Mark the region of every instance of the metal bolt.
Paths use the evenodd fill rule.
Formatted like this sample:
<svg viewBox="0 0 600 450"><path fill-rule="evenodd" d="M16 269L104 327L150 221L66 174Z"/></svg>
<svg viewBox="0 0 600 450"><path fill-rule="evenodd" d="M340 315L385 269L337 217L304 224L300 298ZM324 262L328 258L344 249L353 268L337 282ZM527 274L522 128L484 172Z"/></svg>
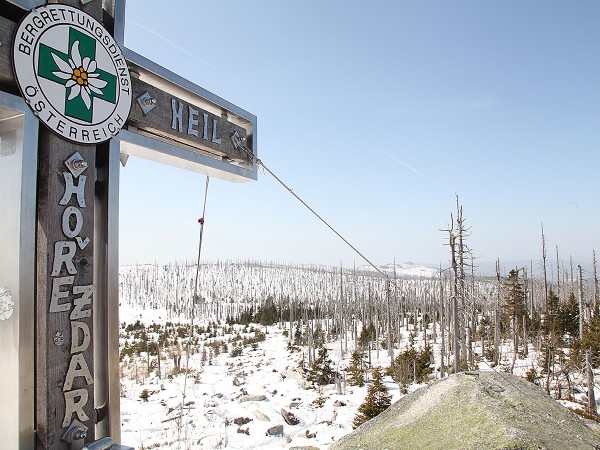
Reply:
<svg viewBox="0 0 600 450"><path fill-rule="evenodd" d="M143 100L143 104L147 106L154 105L157 103L156 99L151 97L150 97Z"/></svg>
<svg viewBox="0 0 600 450"><path fill-rule="evenodd" d="M77 440L84 439L87 437L87 433L85 430L77 428L73 432L73 439Z"/></svg>

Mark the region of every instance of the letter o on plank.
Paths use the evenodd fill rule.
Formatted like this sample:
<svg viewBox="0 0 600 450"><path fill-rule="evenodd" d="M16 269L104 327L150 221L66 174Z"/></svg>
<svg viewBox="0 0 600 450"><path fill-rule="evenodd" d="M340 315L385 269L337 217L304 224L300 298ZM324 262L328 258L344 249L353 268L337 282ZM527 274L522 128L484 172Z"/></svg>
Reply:
<svg viewBox="0 0 600 450"><path fill-rule="evenodd" d="M72 206L68 206L65 210L63 214L62 221L62 229L64 234L69 238L73 238L79 235L81 231L83 224L83 217L81 211L77 208ZM72 229L70 224L72 215L74 218L74 226Z"/></svg>

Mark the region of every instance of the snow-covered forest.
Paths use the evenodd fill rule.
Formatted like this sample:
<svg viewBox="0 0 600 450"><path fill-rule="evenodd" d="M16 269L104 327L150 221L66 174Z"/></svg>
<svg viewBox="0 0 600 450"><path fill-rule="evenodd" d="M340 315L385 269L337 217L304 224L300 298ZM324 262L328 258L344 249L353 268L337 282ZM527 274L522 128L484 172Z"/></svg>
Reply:
<svg viewBox="0 0 600 450"><path fill-rule="evenodd" d="M592 273L571 264L549 275L545 259L492 277L477 277L472 262L460 252L460 234L456 235L450 268L441 270L412 265L389 265L379 268L386 276L373 270L236 261L205 262L198 268L195 263L152 264L122 267L120 271L121 319L121 364L123 443L145 448L288 448L302 446L325 448L359 424L378 408L368 401L374 386L384 385L389 397L379 395L386 405L429 381L459 370L498 370L523 376L565 405L588 417L595 417L594 374L599 354L598 289L594 258Z"/></svg>

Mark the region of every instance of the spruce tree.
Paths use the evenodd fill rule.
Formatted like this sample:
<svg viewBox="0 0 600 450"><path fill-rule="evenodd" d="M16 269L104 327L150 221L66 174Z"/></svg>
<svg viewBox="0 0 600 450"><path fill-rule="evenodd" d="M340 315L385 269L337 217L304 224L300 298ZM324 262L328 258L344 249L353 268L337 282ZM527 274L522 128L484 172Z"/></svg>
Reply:
<svg viewBox="0 0 600 450"><path fill-rule="evenodd" d="M407 392L407 386L414 382L419 383L426 382L433 370L431 366L432 354L431 346L427 345L419 352L411 345L396 357L389 368L388 373L396 383L398 383L402 392Z"/></svg>
<svg viewBox="0 0 600 450"><path fill-rule="evenodd" d="M574 293L571 292L567 301L560 309L560 316L561 328L563 333L567 333L573 338L577 337L579 333L579 305Z"/></svg>
<svg viewBox="0 0 600 450"><path fill-rule="evenodd" d="M371 383L369 384L364 402L359 406L357 414L353 422L353 428L356 428L375 417L388 408L391 403L391 397L382 381L383 375L380 369L378 368L373 370Z"/></svg>
<svg viewBox="0 0 600 450"><path fill-rule="evenodd" d="M542 374L547 376L547 386L549 382L549 377L554 371L555 364L559 363L563 355L563 328L561 311L558 297L551 287L548 292L546 303L546 311L544 315L542 329L542 339L540 351L539 364L542 370Z"/></svg>
<svg viewBox="0 0 600 450"><path fill-rule="evenodd" d="M363 368L363 361L364 355L357 350L352 353L350 364L347 371L348 373L348 383L352 386L356 386L363 387L365 380Z"/></svg>
<svg viewBox="0 0 600 450"><path fill-rule="evenodd" d="M518 330L521 319L525 314L525 302L526 296L521 278L519 276L519 270L515 269L510 271L508 276L504 283L506 291L505 304L505 309L506 315L510 317L511 321L511 326L513 337L513 348L514 352L513 359L513 366L518 350L518 337L519 335Z"/></svg>
<svg viewBox="0 0 600 450"><path fill-rule="evenodd" d="M318 356L312 364L310 368L310 372L307 380L320 386L331 384L333 381L333 377L334 373L331 367L331 360L328 358L327 349L323 347L318 350Z"/></svg>

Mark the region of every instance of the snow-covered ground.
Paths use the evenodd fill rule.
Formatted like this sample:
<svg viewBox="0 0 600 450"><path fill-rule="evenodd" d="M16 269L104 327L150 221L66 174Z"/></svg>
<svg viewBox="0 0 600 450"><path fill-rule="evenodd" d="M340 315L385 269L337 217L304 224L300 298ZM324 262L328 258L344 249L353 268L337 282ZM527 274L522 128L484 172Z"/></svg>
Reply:
<svg viewBox="0 0 600 450"><path fill-rule="evenodd" d="M148 370L148 356L125 357L121 366L121 400L122 442L138 449L160 448L169 449L205 448L252 449L286 449L303 446L324 449L352 430L352 422L366 394L367 386L357 387L342 383L340 393L334 384L317 389L307 384L300 368L303 359L306 366L306 346L290 352L283 329L273 326L266 327L266 339L254 345L246 345L240 356L230 356L232 331L225 332L224 320L271 298L281 305L289 304L289 299L312 305L318 298L323 306L349 293L356 299L373 298L375 303L386 298L382 278L313 267L298 267L275 265L258 266L248 263L217 263L203 266L196 311L201 317L195 321L205 327L209 322L220 323L215 336L196 342L197 352L189 358L189 373L174 371L173 353L182 350L162 348L160 379L156 368ZM129 326L139 320L146 325L172 322L187 325L192 303L195 266L190 263L164 266L152 265L122 267L120 275L121 323ZM433 276L418 277L414 275L394 285L395 298L407 299L408 311L418 311L412 299L430 298L449 282ZM560 393L562 405L583 410L587 390L585 379L577 373L551 381L553 394ZM416 328L407 315L396 330L401 339L395 346L395 354L405 349L411 340L419 350L425 343L420 316ZM343 355L339 339L325 341L333 367L343 374L355 347L350 337ZM538 355L530 344L528 356L515 359L513 374L523 376L534 367L539 375ZM484 360L479 365L480 370L510 371L512 352L510 341L500 347L500 365L493 369ZM440 377L440 329L437 323L437 340L433 341L433 326L429 324L426 341L431 345L435 362L433 377ZM386 368L390 363L387 352L380 348L371 350L372 367ZM482 280L473 285L483 298L495 298L496 283ZM397 384L385 376L384 381L394 402L402 396ZM216 339L228 344L228 351L206 355ZM354 328L358 333L362 329L360 304L344 304L354 308L356 320ZM289 426L281 415L282 410L292 413L300 422ZM481 355L481 341L475 341L473 349L476 356ZM277 426L283 426L282 432L267 432ZM244 327L236 325L234 332L239 335ZM150 356L150 364L156 364L156 356ZM421 386L411 385L409 393ZM180 367L186 367L184 354ZM600 398L600 391L596 388L596 399ZM250 399L244 395L265 397ZM317 398L325 402L321 405L316 403ZM537 383L546 386L544 378ZM569 399L569 384L573 389Z"/></svg>
<svg viewBox="0 0 600 450"><path fill-rule="evenodd" d="M189 366L193 374L200 373L197 377L190 375L185 381L185 373L161 379L154 374L148 379L138 373L138 382L134 377L122 376L121 420L122 424L122 442L138 449L158 448L173 449L183 448L272 449L277 448L288 449L295 446L312 446L323 450L342 436L352 431L352 424L358 407L364 400L367 387L356 387L342 383L342 393L338 395L336 385L323 386L321 393L307 384L298 368L303 356L302 352L290 352L287 347L288 340L277 326L267 327L266 340L260 343L256 349L246 348L240 356L235 358L223 353L213 358L212 365L202 365L200 353L190 357ZM166 311L145 311L141 316L138 310L124 307L121 311L121 323L133 323L141 318L146 324L162 322ZM385 382L394 402L401 397L398 385L386 376ZM329 344L331 358L343 367L348 361L348 357L341 361L337 344ZM287 424L280 413L282 409L292 413L300 422L293 426ZM283 425L283 435L268 436L268 430L278 425ZM264 400L244 401L244 395L265 396ZM385 351L380 351L381 367L389 365ZM320 395L326 399L321 408L313 403ZM247 424L235 425L235 419L252 419ZM145 389L149 394L146 402L139 396ZM414 385L410 391L420 387Z"/></svg>

